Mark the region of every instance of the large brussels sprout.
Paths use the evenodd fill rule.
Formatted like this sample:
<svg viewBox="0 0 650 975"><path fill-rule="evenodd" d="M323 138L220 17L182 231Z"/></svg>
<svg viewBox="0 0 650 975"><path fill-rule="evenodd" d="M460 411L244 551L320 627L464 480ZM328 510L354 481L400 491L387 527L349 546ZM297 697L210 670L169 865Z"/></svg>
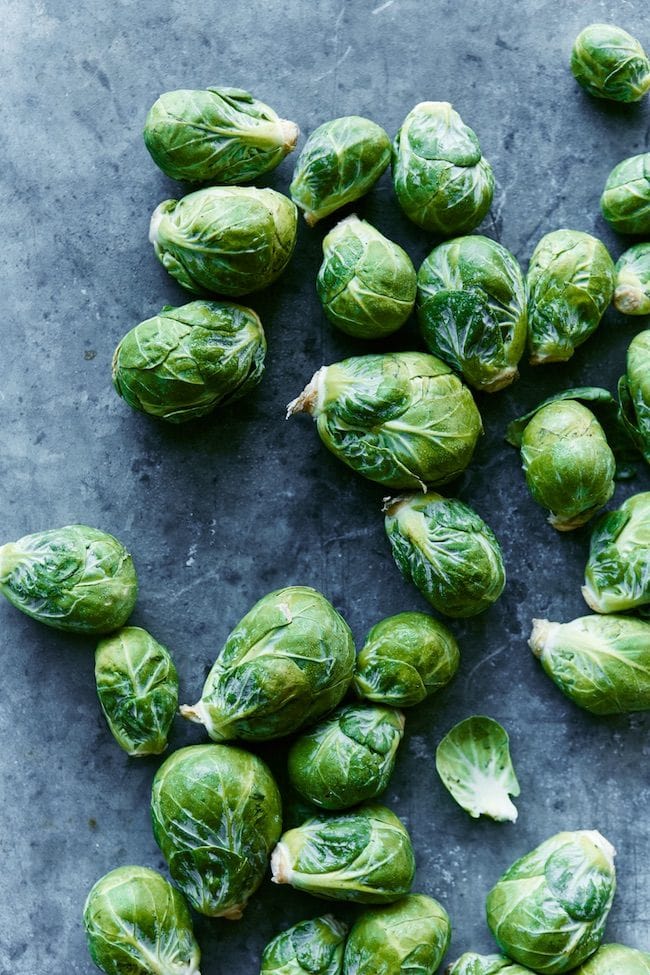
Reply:
<svg viewBox="0 0 650 975"><path fill-rule="evenodd" d="M646 235L650 233L650 151L624 159L616 166L608 176L600 202L602 214L611 227L620 233L634 235Z"/></svg>
<svg viewBox="0 0 650 975"><path fill-rule="evenodd" d="M446 975L532 975L531 970L515 963L505 956L496 954L482 955L472 952L466 952L446 970Z"/></svg>
<svg viewBox="0 0 650 975"><path fill-rule="evenodd" d="M261 883L267 867L269 855L281 832L281 802L279 792L268 768L257 756L231 746L209 744L190 746L176 751L160 766L153 780L151 811L154 836L168 864L171 875L196 910L205 915L236 920L240 918L249 899Z"/></svg>
<svg viewBox="0 0 650 975"><path fill-rule="evenodd" d="M280 933L265 948L262 957L260 975L341 975L347 926L330 915L324 916L301 922Z"/></svg>
<svg viewBox="0 0 650 975"><path fill-rule="evenodd" d="M448 914L436 900L421 894L410 894L394 904L370 910L362 914L352 927L345 949L343 975L433 975L437 970L448 947L451 936L451 924Z"/></svg>
<svg viewBox="0 0 650 975"><path fill-rule="evenodd" d="M276 167L295 146L300 131L295 123L279 118L273 109L241 89L222 87L211 87L204 90L178 90L166 92L159 97L147 115L143 135L146 146L154 161L167 176L178 180L227 184L246 183Z"/></svg>
<svg viewBox="0 0 650 975"><path fill-rule="evenodd" d="M409 892L413 880L415 863L410 837L402 822L387 808L378 804L370 803L350 812L311 819L283 834L272 855L271 864L274 883L289 884L297 889L328 899L367 903L391 903Z"/></svg>
<svg viewBox="0 0 650 975"><path fill-rule="evenodd" d="M323 240L323 261L317 279L317 291L327 317L336 328L356 338L371 339L380 338L394 332L402 326L413 310L416 294L416 274L408 254L398 245L385 237L369 223L352 214L337 224Z"/></svg>
<svg viewBox="0 0 650 975"><path fill-rule="evenodd" d="M201 699L193 707L181 706L181 714L190 720L204 724L211 738L217 741L233 739L264 740L290 734L306 724L317 720L341 702L351 683L355 660L355 650L351 632L346 622L322 594L308 587L288 587L269 594L256 603L230 634L205 683Z"/></svg>
<svg viewBox="0 0 650 975"><path fill-rule="evenodd" d="M590 553L585 572L585 585L582 589L582 593L590 608L598 613L616 613L639 608L650 603L650 491L629 497L617 510L604 514L595 525L591 538Z"/></svg>
<svg viewBox="0 0 650 975"><path fill-rule="evenodd" d="M543 975L561 975L584 961L600 944L616 887L614 863L615 849L597 830L558 833L517 861L508 869L488 895L486 904L488 924L501 950L515 961Z"/></svg>
<svg viewBox="0 0 650 975"><path fill-rule="evenodd" d="M476 134L464 122L448 102L422 102L415 106L405 119L396 136L393 147L393 178L397 198L406 215L420 227L447 237L468 233L482 221L491 206L494 189L494 178L491 166L483 156Z"/></svg>
<svg viewBox="0 0 650 975"><path fill-rule="evenodd" d="M621 945L617 944L608 944L601 947L585 962L574 971L573 975L650 975L650 953Z"/></svg>
<svg viewBox="0 0 650 975"><path fill-rule="evenodd" d="M158 315L139 324L126 334L117 347L113 360L113 382L116 390L132 408L174 423L180 423L206 415L216 407L237 399L258 383L263 375L266 342L261 322L253 310L229 303L196 301L177 308L165 306Z"/></svg>
<svg viewBox="0 0 650 975"><path fill-rule="evenodd" d="M108 975L199 975L200 949L194 937L191 916L183 896L157 872L140 866L124 866L113 870L96 882L88 895L83 912L83 922L90 954L96 965Z"/></svg>
<svg viewBox="0 0 650 975"><path fill-rule="evenodd" d="M544 670L566 696L579 706L597 715L606 715L650 710L650 623L624 616L610 615L585 616L564 624L541 619L534 620L529 644L535 656L539 658Z"/></svg>
<svg viewBox="0 0 650 975"><path fill-rule="evenodd" d="M650 329L637 334L631 342L627 352L627 366L626 375L619 380L620 418L625 429L646 460L650 465Z"/></svg>
<svg viewBox="0 0 650 975"><path fill-rule="evenodd" d="M136 572L131 557L122 544L110 534L85 525L71 525L25 536L16 542L0 546L0 591L15 607L34 619L56 629L75 633L96 634L108 633L121 627L129 617L136 602L138 587Z"/></svg>
<svg viewBox="0 0 650 975"><path fill-rule="evenodd" d="M499 243L483 236L471 235L448 241L434 248L418 272L418 315L424 340L428 348L460 373L471 386L487 392L495 392L512 383L518 376L517 365L525 348L527 331L526 290L524 280L516 259Z"/></svg>
<svg viewBox="0 0 650 975"><path fill-rule="evenodd" d="M353 687L359 697L378 703L402 708L416 705L446 685L457 671L460 661L460 652L454 636L446 626L427 614L418 612L404 612L382 620L371 629L357 658Z"/></svg>
<svg viewBox="0 0 650 975"><path fill-rule="evenodd" d="M388 487L425 489L429 485L446 483L463 471L469 463L482 428L481 418L470 392L443 361L423 353L404 352L354 357L320 369L300 395L288 405L288 416L306 411L316 418L319 436L328 449L355 471Z"/></svg>
<svg viewBox="0 0 650 975"><path fill-rule="evenodd" d="M395 561L405 579L415 585L436 610L452 617L470 617L482 612L500 596L505 584L505 572L501 550L496 536L481 518L467 505L455 499L448 499L431 492L389 500L386 506L385 526Z"/></svg>
<svg viewBox="0 0 650 975"><path fill-rule="evenodd" d="M311 133L297 159L290 191L291 198L303 212L307 224L311 226L341 207L363 196L381 176L390 162L390 140L384 129L372 121L358 116L345 116L322 124Z"/></svg>
<svg viewBox="0 0 650 975"><path fill-rule="evenodd" d="M194 293L201 294L212 292L236 296L264 288L276 280L286 267L295 247L297 228L297 212L293 203L285 196L269 188L261 189L250 187L209 187L189 194L180 200L166 200L157 207L152 216L149 237L157 257L169 273L181 286Z"/></svg>
<svg viewBox="0 0 650 975"><path fill-rule="evenodd" d="M633 246L623 253L615 265L616 276L614 296L614 303L617 310L626 315L633 316L643 316L650 315L650 243L642 243Z"/></svg>
<svg viewBox="0 0 650 975"><path fill-rule="evenodd" d="M640 43L623 29L611 24L595 23L584 28L575 40L571 57L571 70L578 83L592 96L626 103L639 101L650 88L650 63Z"/></svg>
<svg viewBox="0 0 650 975"><path fill-rule="evenodd" d="M576 348L585 342L598 326L613 296L615 277L614 263L603 243L589 234L579 231L563 229L545 235L537 245L532 255L527 276L527 285L529 294L528 313L528 340L531 364L535 365L566 361L571 358Z"/></svg>

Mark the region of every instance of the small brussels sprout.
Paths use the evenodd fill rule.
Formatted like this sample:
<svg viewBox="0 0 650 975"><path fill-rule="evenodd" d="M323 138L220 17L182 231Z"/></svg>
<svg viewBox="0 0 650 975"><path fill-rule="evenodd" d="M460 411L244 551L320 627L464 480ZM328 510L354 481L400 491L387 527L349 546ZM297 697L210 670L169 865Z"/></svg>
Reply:
<svg viewBox="0 0 650 975"><path fill-rule="evenodd" d="M229 184L246 183L275 168L295 146L300 131L295 123L279 118L271 108L241 89L222 87L211 87L204 90L176 90L163 93L148 112L143 133L145 144L154 161L167 176L184 181Z"/></svg>
<svg viewBox="0 0 650 975"><path fill-rule="evenodd" d="M358 116L345 116L322 124L311 133L297 159L290 191L291 199L303 211L306 222L311 226L341 207L365 195L386 169L390 160L390 140L384 129L372 121Z"/></svg>
<svg viewBox="0 0 650 975"><path fill-rule="evenodd" d="M619 379L618 389L620 404L619 416L624 428L643 456L650 465L650 329L637 334L631 342L627 352L627 374Z"/></svg>
<svg viewBox="0 0 650 975"><path fill-rule="evenodd" d="M589 234L579 231L561 229L545 235L537 245L532 255L527 276L528 296L528 340L531 365L568 361L572 357L576 348L583 344L596 329L613 297L615 278L614 264L603 243Z"/></svg>
<svg viewBox="0 0 650 975"><path fill-rule="evenodd" d="M166 200L157 207L152 216L149 237L157 257L169 273L181 286L194 293L201 294L212 292L235 296L265 288L278 278L290 260L296 243L297 213L295 206L288 198L270 188L260 189L249 187L209 187L189 194L180 200Z"/></svg>
<svg viewBox="0 0 650 975"><path fill-rule="evenodd" d="M16 542L0 546L0 591L11 604L32 618L58 630L86 634L105 634L117 629L125 623L134 608L138 589L137 577L131 556L116 538L100 530L82 525L72 525L24 536Z"/></svg>
<svg viewBox="0 0 650 975"><path fill-rule="evenodd" d="M449 945L451 934L451 924L448 914L436 900L421 894L410 894L394 904L370 910L361 915L352 927L345 949L343 975L434 975L438 968Z"/></svg>
<svg viewBox="0 0 650 975"><path fill-rule="evenodd" d="M477 389L487 392L495 392L511 384L518 376L517 365L525 349L527 332L526 287L517 260L500 244L484 236L472 235L454 239L435 247L418 271L418 316L424 341L429 350L462 374L465 380Z"/></svg>
<svg viewBox="0 0 650 975"><path fill-rule="evenodd" d="M623 29L611 24L594 23L583 29L574 42L571 58L571 70L578 83L592 96L619 102L629 103L641 100L650 87L650 63L640 43Z"/></svg>
<svg viewBox="0 0 650 975"><path fill-rule="evenodd" d="M628 316L645 316L650 315L650 243L642 243L633 246L623 253L615 265L616 278L614 296L614 304L618 311Z"/></svg>
<svg viewBox="0 0 650 975"><path fill-rule="evenodd" d="M491 718L483 716L472 716L455 725L440 742L436 751L436 768L443 783L457 803L474 819L484 815L498 822L516 822L518 813L509 796L517 797L521 792L509 752L509 736L503 727Z"/></svg>
<svg viewBox="0 0 650 975"><path fill-rule="evenodd" d="M534 975L529 968L525 968L513 962L508 958L502 955L493 954L489 955L481 955L473 952L469 952L464 954L446 970L446 975Z"/></svg>
<svg viewBox="0 0 650 975"><path fill-rule="evenodd" d="M534 620L529 645L534 655L539 658L544 670L566 696L576 704L596 715L607 715L650 710L650 624L634 618L613 615L585 616L563 624L541 619Z"/></svg>
<svg viewBox="0 0 650 975"><path fill-rule="evenodd" d="M209 744L185 747L175 752L160 766L153 780L151 811L154 837L169 866L170 874L196 910L205 915L236 920L240 918L249 899L261 883L267 867L269 855L281 832L281 800L276 784L267 767L257 756L231 746Z"/></svg>
<svg viewBox="0 0 650 975"><path fill-rule="evenodd" d="M330 915L324 916L301 922L282 932L267 945L262 956L260 975L341 975L347 926Z"/></svg>
<svg viewBox="0 0 650 975"><path fill-rule="evenodd" d="M321 368L300 395L288 405L288 416L306 411L316 418L319 436L326 447L356 472L387 487L425 489L427 485L442 484L454 478L468 466L482 428L481 418L471 393L442 361L424 353L403 352L355 357Z"/></svg>
<svg viewBox="0 0 650 975"><path fill-rule="evenodd" d="M574 971L571 975L650 975L650 953L617 944L608 944L601 947L585 962Z"/></svg>
<svg viewBox="0 0 650 975"><path fill-rule="evenodd" d="M617 613L642 607L650 603L650 491L629 497L617 510L604 514L595 525L591 536L590 553L585 572L585 584L582 588L583 597L592 610L601 613Z"/></svg>
<svg viewBox="0 0 650 975"><path fill-rule="evenodd" d="M488 895L486 904L488 925L501 950L515 961L543 975L561 975L584 961L600 944L616 887L614 862L615 850L601 834L592 830L558 833L517 861L508 869Z"/></svg>
<svg viewBox="0 0 650 975"><path fill-rule="evenodd" d="M385 526L395 561L405 579L415 585L436 610L452 617L470 617L481 612L498 599L505 585L505 570L500 546L494 533L469 506L455 499L448 499L432 492L422 495L415 495L389 500L386 506Z"/></svg>
<svg viewBox="0 0 650 975"><path fill-rule="evenodd" d="M620 233L634 235L646 235L650 233L650 151L627 158L614 167L607 179L600 203L603 216L613 229Z"/></svg>
<svg viewBox="0 0 650 975"><path fill-rule="evenodd" d="M307 820L300 826L284 833L272 854L271 865L274 884L291 884L296 889L327 899L367 903L391 903L409 892L415 872L415 861L409 833L396 815L383 805L369 803L350 812Z"/></svg>
<svg viewBox="0 0 650 975"><path fill-rule="evenodd" d="M207 678L199 702L193 706L181 706L180 713L187 719L204 724L211 738L217 741L234 739L263 740L290 734L306 724L314 722L340 703L351 683L355 660L355 650L351 632L346 622L322 594L308 587L288 587L269 594L256 603L230 634Z"/></svg>
<svg viewBox="0 0 650 975"><path fill-rule="evenodd" d="M460 652L454 636L446 626L427 614L418 612L404 612L382 620L371 629L357 658L353 687L358 696L370 701L395 707L409 707L420 703L446 685L456 673L460 662Z"/></svg>
<svg viewBox="0 0 650 975"><path fill-rule="evenodd" d="M123 866L108 873L95 883L88 896L83 910L83 922L90 954L96 965L108 975L199 975L200 949L194 937L191 916L183 896L157 872L140 866Z"/></svg>
<svg viewBox="0 0 650 975"><path fill-rule="evenodd" d="M337 224L323 240L323 261L317 279L317 290L326 315L332 324L341 331L356 338L370 339L381 338L394 332L404 324L414 307L416 292L416 274L409 256L400 246L385 237L369 223L352 214Z"/></svg>
<svg viewBox="0 0 650 975"><path fill-rule="evenodd" d="M477 136L448 102L421 102L405 118L393 144L393 175L395 191L400 205L408 217L420 227L446 237L468 233L484 219L491 205L494 191L494 178L491 166L483 157Z"/></svg>

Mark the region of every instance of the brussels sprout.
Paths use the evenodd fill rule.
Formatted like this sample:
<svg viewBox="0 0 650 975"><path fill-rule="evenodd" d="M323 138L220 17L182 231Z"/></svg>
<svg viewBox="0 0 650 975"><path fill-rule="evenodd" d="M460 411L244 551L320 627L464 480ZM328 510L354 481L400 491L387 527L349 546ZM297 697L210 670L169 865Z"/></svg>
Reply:
<svg viewBox="0 0 650 975"><path fill-rule="evenodd" d="M290 191L291 198L304 213L307 224L311 226L341 207L363 196L376 183L390 162L390 140L384 129L370 120L357 116L346 116L324 123L312 132L297 159Z"/></svg>
<svg viewBox="0 0 650 975"><path fill-rule="evenodd" d="M98 634L108 633L121 627L129 617L136 602L138 587L136 572L131 557L122 544L113 536L94 528L82 525L72 525L24 536L16 542L0 546L0 590L10 603L30 617L56 629L75 633Z"/></svg>
<svg viewBox="0 0 650 975"><path fill-rule="evenodd" d="M608 944L601 947L584 963L575 970L573 975L650 975L650 953L617 944Z"/></svg>
<svg viewBox="0 0 650 975"><path fill-rule="evenodd" d="M585 573L585 584L582 588L583 597L592 610L601 613L615 613L640 608L650 603L650 491L629 497L617 510L604 514L597 522L591 536L590 554Z"/></svg>
<svg viewBox="0 0 650 975"><path fill-rule="evenodd" d="M295 123L279 118L271 108L241 89L222 87L211 87L204 90L177 90L163 93L148 112L143 133L145 144L154 161L167 176L178 180L228 184L248 182L273 169L295 148L299 130Z"/></svg>
<svg viewBox="0 0 650 975"><path fill-rule="evenodd" d="M189 194L180 200L166 200L157 207L152 216L149 237L156 255L170 275L183 287L194 293L218 292L232 297L268 287L283 272L291 257L296 243L297 213L295 206L289 199L274 190L249 187L209 187Z"/></svg>
<svg viewBox="0 0 650 975"><path fill-rule="evenodd" d="M302 393L288 405L288 416L306 411L316 418L319 436L327 448L356 472L387 487L425 489L429 485L446 483L463 471L469 463L482 428L481 418L470 392L442 361L424 353L404 352L350 358L318 370Z"/></svg>
<svg viewBox="0 0 650 975"><path fill-rule="evenodd" d="M561 975L584 961L600 944L616 887L614 863L615 849L597 830L558 833L514 863L488 894L486 905L488 925L501 950L515 961L543 975Z"/></svg>
<svg viewBox="0 0 650 975"><path fill-rule="evenodd" d="M393 772L398 748L403 736L404 718L402 713L391 708L356 705L347 705L301 736L293 745L288 755L288 770L291 783L298 793L318 807L330 810L342 810L378 796L384 791Z"/></svg>
<svg viewBox="0 0 650 975"><path fill-rule="evenodd" d="M391 903L409 892L415 871L415 861L409 834L397 816L384 806L370 802L350 812L307 820L300 826L284 833L272 854L271 865L274 884L285 884L323 898L364 903Z"/></svg>
<svg viewBox="0 0 650 975"><path fill-rule="evenodd" d="M343 619L323 595L308 587L288 587L269 594L256 603L230 634L221 653L207 677L200 701L192 707L182 706L179 713L190 720L204 724L211 738L217 741L233 739L264 740L293 733L305 724L314 722L340 703L351 683L355 660L355 650L351 631Z"/></svg>
<svg viewBox="0 0 650 975"><path fill-rule="evenodd" d="M575 40L571 57L571 70L578 83L592 96L619 102L629 103L641 100L650 87L650 63L640 43L623 29L611 24L594 23L583 29Z"/></svg>
<svg viewBox="0 0 650 975"><path fill-rule="evenodd" d="M266 765L256 756L236 747L210 744L189 746L176 751L160 766L153 780L151 811L154 836L168 864L171 875L196 910L205 915L236 920L240 918L249 899L263 880L270 852L281 833L281 801L277 787Z"/></svg>
<svg viewBox="0 0 650 975"><path fill-rule="evenodd" d="M633 246L623 253L615 265L616 276L614 296L614 304L618 311L628 316L643 316L650 315L650 243L642 243Z"/></svg>
<svg viewBox="0 0 650 975"><path fill-rule="evenodd" d="M83 912L83 922L90 954L96 965L108 975L199 975L200 949L194 937L190 913L182 895L158 873L150 869L137 866L124 866L113 870L96 882L88 895Z"/></svg>
<svg viewBox="0 0 650 975"><path fill-rule="evenodd" d="M359 697L378 703L402 708L418 704L450 682L459 667L460 653L455 637L446 626L427 614L418 612L404 612L382 620L371 629L357 658L353 687Z"/></svg>
<svg viewBox="0 0 650 975"><path fill-rule="evenodd" d="M607 179L600 203L603 216L613 229L620 233L634 235L650 234L650 151L627 158L614 167Z"/></svg>
<svg viewBox="0 0 650 975"><path fill-rule="evenodd" d="M482 716L472 716L454 726L440 742L436 751L436 768L443 783L457 803L474 818L484 815L498 822L516 822L518 813L509 796L516 797L521 793L509 751L509 736L503 727L491 718Z"/></svg>
<svg viewBox="0 0 650 975"><path fill-rule="evenodd" d="M330 915L301 922L282 932L267 945L262 956L260 975L341 975L347 926Z"/></svg>
<svg viewBox="0 0 650 975"><path fill-rule="evenodd" d="M424 340L428 348L459 372L471 386L487 392L495 392L512 383L518 376L517 365L525 349L527 330L526 287L517 261L502 245L486 237L474 235L453 239L434 248L418 272L418 315Z"/></svg>
<svg viewBox="0 0 650 975"><path fill-rule="evenodd" d="M470 617L482 612L500 596L505 584L505 571L500 546L494 533L470 507L458 500L444 498L437 493L423 494L389 500L386 506L385 526L395 561L405 579L415 585L436 610L452 617Z"/></svg>
<svg viewBox="0 0 650 975"><path fill-rule="evenodd" d="M619 415L624 428L650 465L650 329L636 335L630 344L627 353L627 372L619 381L618 389L620 402L620 410Z"/></svg>
<svg viewBox="0 0 650 975"><path fill-rule="evenodd" d="M343 332L357 338L370 339L381 338L396 331L404 324L414 307L416 292L416 274L409 256L400 246L385 237L369 223L352 215L339 222L323 240L324 258L317 279L317 291L327 317L334 326Z"/></svg>
<svg viewBox="0 0 650 975"><path fill-rule="evenodd" d="M448 947L451 936L451 924L448 914L436 900L421 894L412 894L391 905L367 911L360 916L352 928L346 945L343 970L344 975L433 975L437 970Z"/></svg>
<svg viewBox="0 0 650 975"><path fill-rule="evenodd" d="M529 645L535 656L539 658L544 670L566 696L579 706L597 715L606 715L650 710L650 623L624 616L608 615L582 617L564 624L541 619L534 620Z"/></svg>
<svg viewBox="0 0 650 975"><path fill-rule="evenodd" d="M562 229L545 235L537 245L531 258L527 278L529 296L528 311L528 339L531 365L569 361L577 347L583 344L596 329L613 296L615 277L614 263L603 243L589 234L579 231Z"/></svg>
<svg viewBox="0 0 650 975"><path fill-rule="evenodd" d="M464 954L446 970L446 975L534 975L531 970L514 963L505 956L496 954L486 955L481 955L471 952Z"/></svg>

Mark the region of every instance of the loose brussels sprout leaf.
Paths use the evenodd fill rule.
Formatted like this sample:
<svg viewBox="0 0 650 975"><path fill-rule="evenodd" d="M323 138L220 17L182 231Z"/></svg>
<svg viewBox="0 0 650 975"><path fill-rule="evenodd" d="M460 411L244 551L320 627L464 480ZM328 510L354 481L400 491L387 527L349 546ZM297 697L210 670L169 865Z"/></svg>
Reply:
<svg viewBox="0 0 650 975"><path fill-rule="evenodd" d="M196 301L178 308L165 307L158 315L139 324L126 334L117 347L113 360L113 381L116 391L134 409L173 423L180 423L206 415L216 407L240 398L259 382L263 374L266 342L261 322L253 310L229 303L206 301Z"/></svg>
<svg viewBox="0 0 650 975"><path fill-rule="evenodd" d="M630 344L627 354L627 371L625 376L621 377L618 388L620 404L619 417L624 429L650 465L650 329L637 334Z"/></svg>
<svg viewBox="0 0 650 975"><path fill-rule="evenodd" d="M311 226L334 211L366 194L386 169L390 160L390 140L384 129L370 120L357 116L346 116L324 123L311 133L297 160L290 189L291 198L304 213L307 224Z"/></svg>
<svg viewBox="0 0 650 975"><path fill-rule="evenodd" d="M155 871L140 866L124 866L110 872L97 881L89 893L84 907L83 922L90 954L96 965L108 975L199 975L200 949L194 937L190 913L182 895Z"/></svg>
<svg viewBox="0 0 650 975"><path fill-rule="evenodd" d="M449 629L430 615L418 612L405 612L382 620L371 629L357 658L353 687L358 696L377 703L399 707L408 707L418 704L447 684L457 671L460 660L458 644Z"/></svg>
<svg viewBox="0 0 650 975"><path fill-rule="evenodd" d="M615 265L616 278L615 282L614 303L617 310L626 315L633 316L643 316L650 315L650 243L642 243L633 246L623 253Z"/></svg>
<svg viewBox="0 0 650 975"><path fill-rule="evenodd" d="M295 146L300 131L295 123L279 118L273 109L256 99L248 92L236 88L211 87L205 90L178 90L167 92L160 96L148 113L143 133L145 144L154 161L167 176L178 180L227 184L246 183L275 168Z"/></svg>
<svg viewBox="0 0 650 975"><path fill-rule="evenodd" d="M405 579L415 585L437 611L453 617L469 617L484 611L501 595L505 584L505 572L501 550L497 538L489 527L469 506L455 499L447 499L432 492L422 495L415 495L389 500L386 506L385 526L395 561Z"/></svg>
<svg viewBox="0 0 650 975"><path fill-rule="evenodd" d="M16 542L0 546L0 590L10 603L30 617L55 629L84 634L104 634L117 629L125 623L134 608L138 589L137 577L131 557L122 544L113 536L94 528L82 525L72 525L24 536Z"/></svg>
<svg viewBox="0 0 650 975"><path fill-rule="evenodd" d="M301 395L288 405L288 416L306 411L316 418L319 436L328 449L356 472L388 487L426 490L426 486L445 483L463 471L469 463L482 428L481 418L470 392L442 361L424 353L404 352L356 357L319 369Z"/></svg>
<svg viewBox="0 0 650 975"><path fill-rule="evenodd" d="M296 243L297 213L295 206L288 198L273 190L248 187L209 187L190 194L179 200L166 200L157 207L152 216L149 237L157 257L169 273L181 286L194 293L201 294L212 292L236 296L268 287L283 272L291 257Z"/></svg>
<svg viewBox="0 0 650 975"><path fill-rule="evenodd" d="M394 332L404 324L414 307L416 292L416 275L410 258L400 246L386 238L370 224L353 215L337 224L323 240L324 258L317 279L317 291L327 317L336 328L356 338L371 339L380 338Z"/></svg>
<svg viewBox="0 0 650 975"><path fill-rule="evenodd" d="M595 525L591 538L590 553L585 572L585 586L581 589L585 600L592 610L601 613L616 613L643 607L650 603L650 491L629 497L617 510L604 514Z"/></svg>
<svg viewBox="0 0 650 975"><path fill-rule="evenodd" d="M517 365L525 349L527 330L526 287L517 260L500 244L486 237L473 235L458 238L441 244L432 251L418 272L418 316L424 341L429 350L460 372L469 384L480 390L493 393L512 383L518 376Z"/></svg>
<svg viewBox="0 0 650 975"><path fill-rule="evenodd" d="M488 895L486 904L488 924L501 950L515 961L543 975L561 975L584 961L600 944L616 887L614 863L615 849L597 831L560 832L519 860L504 874Z"/></svg>
<svg viewBox="0 0 650 975"><path fill-rule="evenodd" d="M402 713L391 708L348 704L304 734L293 744L288 757L288 770L291 783L298 793L318 807L330 810L342 810L379 796L387 786L393 771L398 747L403 737L404 717Z"/></svg>
<svg viewBox="0 0 650 975"><path fill-rule="evenodd" d="M300 826L284 833L272 854L271 865L275 884L290 884L295 888L323 898L364 903L391 903L409 892L413 880L415 863L410 837L401 821L387 807L372 802L347 813L308 820Z"/></svg>
<svg viewBox="0 0 650 975"><path fill-rule="evenodd" d="M393 146L393 175L395 191L399 202L406 215L420 227L447 237L468 233L482 221L491 206L494 189L494 179L492 168L482 155L477 135L464 122L448 102L421 102L408 114L396 136Z"/></svg>
<svg viewBox="0 0 650 975"><path fill-rule="evenodd" d="M330 915L324 916L301 922L282 932L267 945L262 956L260 975L341 975L347 926Z"/></svg>
<svg viewBox="0 0 650 975"><path fill-rule="evenodd" d="M650 710L650 623L624 616L609 615L581 617L565 624L534 619L529 645L535 656L539 658L544 670L566 696L579 706L597 715L605 715Z"/></svg>
<svg viewBox="0 0 650 975"><path fill-rule="evenodd" d="M577 347L583 344L596 329L613 296L615 279L614 263L603 243L585 232L562 229L548 234L541 239L531 257L527 278L529 296L528 311L528 340L531 365L569 361Z"/></svg>
<svg viewBox="0 0 650 975"><path fill-rule="evenodd" d="M613 229L620 233L634 235L647 235L650 231L650 151L627 158L614 167L607 179L600 203L603 216Z"/></svg>
<svg viewBox="0 0 650 975"><path fill-rule="evenodd" d="M233 739L264 740L293 733L305 724L314 722L340 703L351 683L355 660L355 651L351 631L343 619L323 595L308 587L288 587L266 595L249 611L231 633L207 678L199 702L192 707L182 706L179 713L190 720L204 724L211 738L217 741Z"/></svg>
<svg viewBox="0 0 650 975"><path fill-rule="evenodd" d="M650 64L640 43L623 29L611 24L594 23L588 26L576 37L571 58L571 71L578 82L591 96L627 103L640 101L650 88Z"/></svg>
<svg viewBox="0 0 650 975"><path fill-rule="evenodd" d="M446 975L534 975L531 970L514 963L505 956L496 954L486 955L481 955L471 952L464 954L446 970Z"/></svg>
<svg viewBox="0 0 650 975"><path fill-rule="evenodd" d="M472 716L454 726L442 740L436 749L436 767L441 780L458 804L474 818L484 815L498 822L516 822L518 813L509 796L516 797L521 793L509 751L509 736L503 727L491 718L482 716Z"/></svg>
<svg viewBox="0 0 650 975"><path fill-rule="evenodd" d="M608 944L601 947L585 962L574 971L573 975L650 975L650 953L617 944Z"/></svg>

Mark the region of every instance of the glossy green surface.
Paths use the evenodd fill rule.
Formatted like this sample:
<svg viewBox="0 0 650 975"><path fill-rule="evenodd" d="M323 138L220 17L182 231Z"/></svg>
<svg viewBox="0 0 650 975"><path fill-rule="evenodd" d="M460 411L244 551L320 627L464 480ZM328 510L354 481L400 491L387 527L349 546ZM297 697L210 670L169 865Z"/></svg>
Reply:
<svg viewBox="0 0 650 975"><path fill-rule="evenodd" d="M612 24L594 23L583 29L574 42L571 58L571 70L578 83L592 96L623 103L638 102L650 88L650 63L640 43L626 31Z"/></svg>
<svg viewBox="0 0 650 975"><path fill-rule="evenodd" d="M533 975L530 970L513 962L505 956L496 954L482 955L472 952L467 952L455 961L446 971L446 975Z"/></svg>
<svg viewBox="0 0 650 975"><path fill-rule="evenodd" d="M601 947L583 964L576 969L573 975L650 975L650 953L618 944L608 944Z"/></svg>
<svg viewBox="0 0 650 975"><path fill-rule="evenodd" d="M615 266L616 278L614 296L614 303L618 311L626 315L650 315L650 243L641 243L631 247L622 254Z"/></svg>
<svg viewBox="0 0 650 975"><path fill-rule="evenodd" d="M585 584L582 589L583 596L592 610L601 613L617 613L640 608L650 603L650 492L644 492L630 497L617 509L603 515L596 523L591 535L590 552L585 571Z"/></svg>
<svg viewBox="0 0 650 975"><path fill-rule="evenodd" d="M330 915L326 915L315 919L299 922L278 935L264 948L259 975L341 975L347 926Z"/></svg>
<svg viewBox="0 0 650 975"><path fill-rule="evenodd" d="M650 464L650 329L637 334L630 343L627 353L626 374L619 380L618 389L620 404L620 417L624 427L644 457L647 463Z"/></svg>
<svg viewBox="0 0 650 975"><path fill-rule="evenodd" d="M615 166L608 176L600 202L601 211L603 216L613 229L620 233L632 235L650 235L650 152L645 152L625 159Z"/></svg>

